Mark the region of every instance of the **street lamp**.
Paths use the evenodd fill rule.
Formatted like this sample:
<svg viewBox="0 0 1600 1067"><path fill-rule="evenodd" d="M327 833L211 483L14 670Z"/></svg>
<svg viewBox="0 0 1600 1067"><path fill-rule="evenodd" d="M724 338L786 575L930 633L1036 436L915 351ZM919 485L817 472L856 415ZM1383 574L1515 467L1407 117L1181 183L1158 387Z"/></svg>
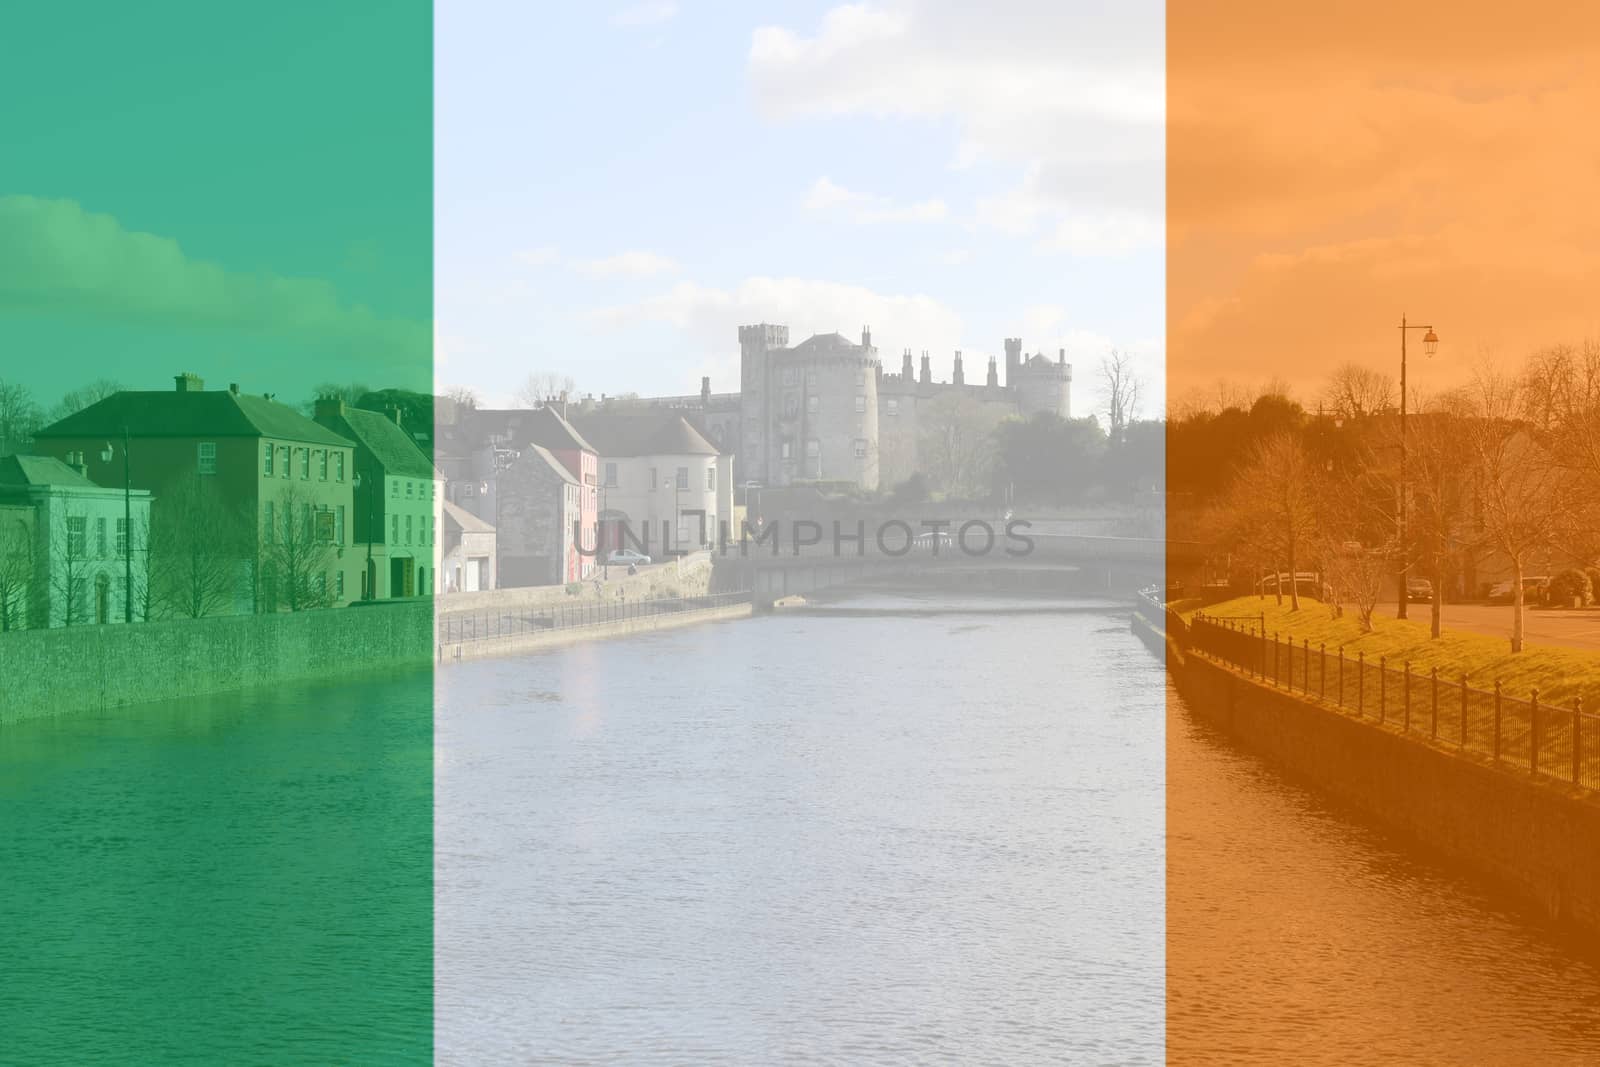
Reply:
<svg viewBox="0 0 1600 1067"><path fill-rule="evenodd" d="M132 598L133 594L131 555L133 533L131 521L131 473L129 451L130 436L128 428L125 424L123 428L124 484L125 509L124 524L123 551L125 566L124 607L124 620L127 625L133 622ZM107 442L101 452L101 460L108 465L114 457L114 448L111 442Z"/></svg>
<svg viewBox="0 0 1600 1067"><path fill-rule="evenodd" d="M375 573L373 569L372 544L374 534L372 512L374 481L371 477L366 477L360 472L355 472L353 479L354 488L360 489L365 485L367 492L367 516L368 520L366 550L366 567L363 583L363 600L375 600Z"/></svg>
<svg viewBox="0 0 1600 1067"><path fill-rule="evenodd" d="M1399 328L1401 343L1400 466L1400 489L1398 510L1399 518L1400 555L1399 589L1397 618L1406 620L1409 596L1407 586L1409 566L1406 515L1406 470L1407 356L1407 330L1426 330L1423 340L1425 354L1430 357L1436 353L1439 339L1432 326L1408 324L1403 313Z"/></svg>

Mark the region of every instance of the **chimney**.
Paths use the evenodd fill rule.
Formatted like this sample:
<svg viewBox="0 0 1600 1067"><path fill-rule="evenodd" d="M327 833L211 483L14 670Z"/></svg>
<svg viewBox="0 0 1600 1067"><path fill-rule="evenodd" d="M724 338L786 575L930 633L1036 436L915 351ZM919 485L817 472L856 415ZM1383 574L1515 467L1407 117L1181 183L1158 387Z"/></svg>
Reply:
<svg viewBox="0 0 1600 1067"><path fill-rule="evenodd" d="M229 387L229 391L232 395L236 396L240 395L240 385L237 383L230 383Z"/></svg>
<svg viewBox="0 0 1600 1067"><path fill-rule="evenodd" d="M921 354L920 375L920 382L923 384L932 384L931 371L931 364L929 354L925 351Z"/></svg>
<svg viewBox="0 0 1600 1067"><path fill-rule="evenodd" d="M386 412L387 416L398 426L402 426L402 412L400 408L396 406L390 406Z"/></svg>
<svg viewBox="0 0 1600 1067"><path fill-rule="evenodd" d="M203 391L204 385L203 381L199 376L185 372L174 377L176 391L180 393L198 392Z"/></svg>
<svg viewBox="0 0 1600 1067"><path fill-rule="evenodd" d="M701 400L703 408L709 407L711 393L710 376L703 376L701 386Z"/></svg>
<svg viewBox="0 0 1600 1067"><path fill-rule="evenodd" d="M339 397L320 397L315 401L314 412L314 418L319 421L326 418L336 418L342 416L344 411L344 402Z"/></svg>
<svg viewBox="0 0 1600 1067"><path fill-rule="evenodd" d="M952 383L956 385L964 385L964 375L962 354L961 350L956 350L954 358L952 379Z"/></svg>
<svg viewBox="0 0 1600 1067"><path fill-rule="evenodd" d="M87 472L84 460L84 453L81 451L72 451L67 454L66 462L68 467L80 475L86 476Z"/></svg>
<svg viewBox="0 0 1600 1067"><path fill-rule="evenodd" d="M1065 348L1063 347L1059 349L1058 356L1058 365L1062 367L1066 367L1065 352Z"/></svg>
<svg viewBox="0 0 1600 1067"><path fill-rule="evenodd" d="M903 381L907 384L911 384L915 378L912 350L909 347L904 350L902 369L902 375Z"/></svg>
<svg viewBox="0 0 1600 1067"><path fill-rule="evenodd" d="M998 387L998 375L997 362L995 356L990 356L988 360L987 375L987 386L992 389Z"/></svg>
<svg viewBox="0 0 1600 1067"><path fill-rule="evenodd" d="M862 339L861 343L863 348L871 348L871 338L870 327L863 325L862 332Z"/></svg>

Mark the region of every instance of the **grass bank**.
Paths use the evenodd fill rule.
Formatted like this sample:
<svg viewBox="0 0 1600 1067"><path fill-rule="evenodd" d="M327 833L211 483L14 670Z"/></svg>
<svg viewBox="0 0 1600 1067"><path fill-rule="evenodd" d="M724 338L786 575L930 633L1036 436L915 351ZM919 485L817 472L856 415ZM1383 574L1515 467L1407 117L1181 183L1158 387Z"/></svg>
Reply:
<svg viewBox="0 0 1600 1067"><path fill-rule="evenodd" d="M1586 709L1600 709L1600 655L1579 650L1526 644L1523 653L1511 654L1506 638L1446 630L1439 639L1430 638L1428 622L1375 616L1373 633L1363 634L1354 611L1347 609L1343 618L1333 618L1327 605L1302 596L1300 611L1294 611L1286 599L1281 606L1272 597L1245 596L1213 605L1203 610L1210 618L1263 619L1268 634L1292 635L1296 645L1307 639L1314 650L1325 643L1330 655L1342 645L1348 658L1364 652L1370 664L1385 656L1396 669L1409 659L1414 671L1425 674L1436 666L1442 678L1454 682L1465 672L1475 688L1491 689L1498 679L1508 694L1524 699L1536 687L1542 701L1566 705L1581 694ZM1197 609L1191 605L1180 613L1188 620Z"/></svg>

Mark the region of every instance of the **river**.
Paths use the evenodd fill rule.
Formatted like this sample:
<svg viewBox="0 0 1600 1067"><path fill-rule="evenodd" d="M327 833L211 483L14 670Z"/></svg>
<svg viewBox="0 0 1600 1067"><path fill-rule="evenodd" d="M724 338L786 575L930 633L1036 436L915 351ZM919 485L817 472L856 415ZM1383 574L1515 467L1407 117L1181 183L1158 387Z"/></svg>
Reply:
<svg viewBox="0 0 1600 1067"><path fill-rule="evenodd" d="M859 615L782 614L340 684L289 687L17 726L0 732L0 998L8 1025L0 1062L273 1062L610 1063L1157 1063L1471 1063L1576 1063L1600 1061L1600 968L1563 933L1282 776L1191 719L1121 615L1091 606L878 597Z"/></svg>

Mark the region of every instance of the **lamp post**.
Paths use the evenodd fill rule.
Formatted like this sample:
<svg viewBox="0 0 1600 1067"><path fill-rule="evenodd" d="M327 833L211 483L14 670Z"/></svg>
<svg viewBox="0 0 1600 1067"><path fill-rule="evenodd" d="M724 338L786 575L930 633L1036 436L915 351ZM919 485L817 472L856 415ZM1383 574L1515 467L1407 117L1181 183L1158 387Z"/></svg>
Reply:
<svg viewBox="0 0 1600 1067"><path fill-rule="evenodd" d="M372 478L357 471L354 476L354 487L358 489L366 487L368 525L367 529L366 556L365 570L363 580L363 600L375 600L375 574L373 570L372 551L372 543L374 532L372 515L373 489Z"/></svg>
<svg viewBox="0 0 1600 1067"><path fill-rule="evenodd" d="M1406 435L1407 389L1407 330L1426 330L1423 339L1425 354L1430 357L1436 353L1439 339L1431 326L1408 324L1403 313L1399 328L1401 343L1400 464L1400 490L1398 507L1400 564L1397 618L1406 620L1409 596L1407 585L1409 567L1406 504L1406 462L1407 458Z"/></svg>
<svg viewBox="0 0 1600 1067"><path fill-rule="evenodd" d="M129 453L130 434L128 427L124 424L123 431L124 480L124 522L123 553L125 566L124 605L124 622L131 625L133 619L132 599L133 595L131 556L133 533L131 521L131 469ZM114 456L114 446L108 441L101 452L101 460L109 465Z"/></svg>

